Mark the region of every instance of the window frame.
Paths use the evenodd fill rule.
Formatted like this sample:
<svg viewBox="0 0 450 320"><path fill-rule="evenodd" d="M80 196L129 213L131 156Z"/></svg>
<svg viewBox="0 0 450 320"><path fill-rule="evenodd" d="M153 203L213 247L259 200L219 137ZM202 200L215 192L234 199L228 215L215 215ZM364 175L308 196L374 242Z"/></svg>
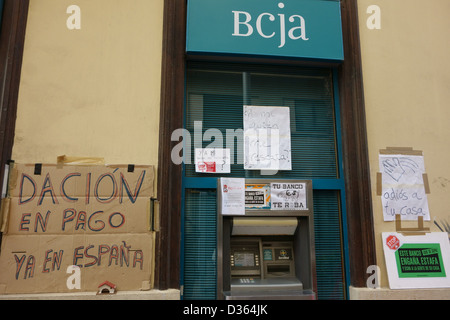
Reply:
<svg viewBox="0 0 450 320"><path fill-rule="evenodd" d="M0 163L0 183L3 183L5 176L5 167L11 160L14 140L18 98L24 46L29 4L29 0L18 1L16 0L2 0L0 3L2 6L0 9L0 83L2 84L0 95L0 108L1 112L0 117L0 148L1 152ZM0 234L0 244L1 242L1 232Z"/></svg>
<svg viewBox="0 0 450 320"><path fill-rule="evenodd" d="M343 162L341 125L341 111L339 98L338 77L338 72L337 68L328 68L331 73L332 83L331 87L332 93L333 110L336 150L336 164L337 176L334 178L322 178L296 177L300 179L312 180L313 191L332 191L337 192L339 205L338 206L341 237L342 270L343 292L343 297L348 297L350 284L348 239L346 207L346 200L345 196L346 192L345 181L343 173ZM184 204L187 190L216 190L218 176L210 176L206 175L193 177L186 174L186 164L182 163L182 187L181 196L182 200L181 217L181 244L180 249L181 253L180 278L180 283L183 288L184 284L184 256L185 252L184 243L185 221L185 208ZM246 177L246 179L262 180L267 179L273 180L280 179L287 180L296 178L269 176L261 176L257 177ZM185 122L188 115L188 102L186 97L183 116ZM185 80L185 94L189 94L188 85L188 79L186 75ZM246 68L247 64L238 63L242 68ZM274 76L283 76L282 72ZM184 128L187 129L187 123L184 123ZM189 66L187 66L185 71L189 71ZM216 70L212 69L208 71L214 72ZM264 65L263 68L271 65ZM254 73L258 73L257 68ZM241 68L237 66L236 70ZM194 157L191 151L192 158ZM205 68L207 69L207 63Z"/></svg>
<svg viewBox="0 0 450 320"><path fill-rule="evenodd" d="M376 260L368 151L359 32L358 8L356 0L341 0L341 14L343 33L344 53L345 61L336 66L342 129L343 176L345 181L346 197L345 201L347 216L347 233L350 238L348 242L349 280L347 284L356 287L365 287L367 278L367 266L376 265ZM180 288L180 256L182 195L182 167L171 162L171 150L176 144L171 138L172 131L183 127L184 111L184 89L186 61L185 49L187 0L164 0L163 53L161 100L158 183L160 207L160 227L156 240L156 259L155 284L159 289ZM307 65L318 66L322 63L300 62ZM248 58L240 58L239 62L245 62Z"/></svg>

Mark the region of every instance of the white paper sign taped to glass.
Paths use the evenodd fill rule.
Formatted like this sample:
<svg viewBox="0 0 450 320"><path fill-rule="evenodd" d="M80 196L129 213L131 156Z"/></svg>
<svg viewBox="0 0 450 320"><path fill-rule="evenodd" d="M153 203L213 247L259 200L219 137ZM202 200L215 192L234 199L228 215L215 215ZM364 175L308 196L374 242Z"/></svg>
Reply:
<svg viewBox="0 0 450 320"><path fill-rule="evenodd" d="M222 215L245 215L245 178L220 178L221 183L222 207Z"/></svg>
<svg viewBox="0 0 450 320"><path fill-rule="evenodd" d="M230 173L230 149L212 148L195 148L195 166L196 172L205 173Z"/></svg>
<svg viewBox="0 0 450 320"><path fill-rule="evenodd" d="M430 216L426 192L423 177L425 171L424 160L424 156L408 155L403 155L379 154L379 161L380 171L382 174L382 190L381 197L383 209L384 221L391 221L395 220L395 215L400 214L403 220L416 220L418 216L423 216L424 220L430 220Z"/></svg>
<svg viewBox="0 0 450 320"><path fill-rule="evenodd" d="M243 114L244 122L244 169L251 170L292 170L291 147L290 120L290 114L289 107L244 106Z"/></svg>
<svg viewBox="0 0 450 320"><path fill-rule="evenodd" d="M271 183L271 210L307 210L306 183Z"/></svg>

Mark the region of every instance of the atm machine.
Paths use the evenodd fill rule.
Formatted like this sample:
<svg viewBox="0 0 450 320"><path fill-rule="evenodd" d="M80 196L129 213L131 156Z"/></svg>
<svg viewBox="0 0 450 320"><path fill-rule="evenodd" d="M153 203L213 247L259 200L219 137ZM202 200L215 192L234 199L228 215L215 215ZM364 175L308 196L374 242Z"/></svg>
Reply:
<svg viewBox="0 0 450 320"><path fill-rule="evenodd" d="M303 300L316 298L316 289L312 188L312 182L308 180L287 180L245 179L246 202L244 215L222 214L222 195L221 184L219 180L218 200L217 272L217 295L219 299L253 299L260 300L264 299ZM292 201L289 209L283 210L278 207L275 211L271 208L278 203L270 200L276 198L274 191L280 194L280 190L270 190L274 182L282 186L290 186L294 184L303 186L304 205L293 208ZM254 197L259 192L259 196L264 196L266 200L255 204ZM289 188L281 188L281 192L289 192Z"/></svg>

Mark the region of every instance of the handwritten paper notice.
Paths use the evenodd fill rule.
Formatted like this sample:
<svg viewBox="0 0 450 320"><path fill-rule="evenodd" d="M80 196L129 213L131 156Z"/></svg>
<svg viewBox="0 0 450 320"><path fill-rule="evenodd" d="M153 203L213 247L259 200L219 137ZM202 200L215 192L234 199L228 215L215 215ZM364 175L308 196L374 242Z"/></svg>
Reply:
<svg viewBox="0 0 450 320"><path fill-rule="evenodd" d="M272 210L307 210L306 195L306 183L271 183Z"/></svg>
<svg viewBox="0 0 450 320"><path fill-rule="evenodd" d="M245 178L220 178L221 183L222 207L222 215L245 215Z"/></svg>
<svg viewBox="0 0 450 320"><path fill-rule="evenodd" d="M418 216L423 216L425 220L430 220L427 197L423 177L425 171L424 160L423 156L409 155L405 155L379 154L379 161L380 171L382 174L382 190L381 197L383 208L384 221L391 221L395 220L395 215L400 214L403 220L416 220Z"/></svg>
<svg viewBox="0 0 450 320"><path fill-rule="evenodd" d="M207 173L230 173L230 149L210 148L195 148L195 164L196 172Z"/></svg>
<svg viewBox="0 0 450 320"><path fill-rule="evenodd" d="M289 107L244 106L243 114L244 122L244 169L251 170L292 170L290 123L290 114Z"/></svg>

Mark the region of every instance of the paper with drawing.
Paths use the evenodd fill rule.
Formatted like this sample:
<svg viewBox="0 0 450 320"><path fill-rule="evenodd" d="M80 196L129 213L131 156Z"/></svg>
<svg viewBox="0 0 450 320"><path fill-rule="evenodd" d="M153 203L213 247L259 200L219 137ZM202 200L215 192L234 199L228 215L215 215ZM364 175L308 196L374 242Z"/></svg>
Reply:
<svg viewBox="0 0 450 320"><path fill-rule="evenodd" d="M425 171L424 160L424 156L408 155L379 154L379 165L382 176L382 190L381 197L383 209L384 221L395 221L395 215L400 214L403 220L416 220L418 216L423 216L425 220L430 220L430 216L425 188L423 178Z"/></svg>

